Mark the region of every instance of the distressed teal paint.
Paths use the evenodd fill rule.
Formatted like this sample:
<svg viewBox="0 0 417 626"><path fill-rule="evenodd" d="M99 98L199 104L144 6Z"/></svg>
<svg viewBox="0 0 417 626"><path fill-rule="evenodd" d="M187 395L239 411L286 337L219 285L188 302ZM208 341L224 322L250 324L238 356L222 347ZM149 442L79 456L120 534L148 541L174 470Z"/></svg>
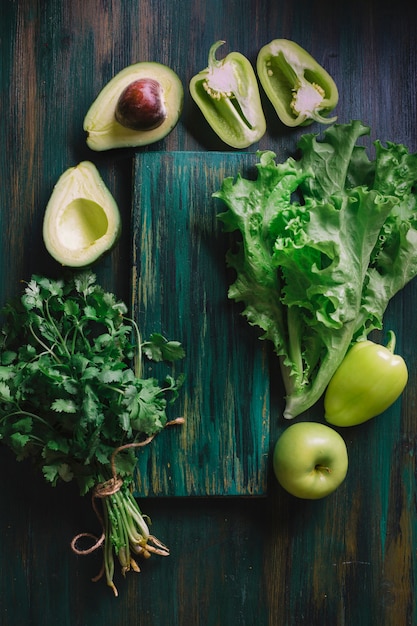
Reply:
<svg viewBox="0 0 417 626"><path fill-rule="evenodd" d="M169 417L185 416L185 425L167 430L138 455L138 492L153 495L265 495L269 440L269 378L265 347L240 315L240 309L226 298L231 277L226 265L225 254L230 241L217 218L217 213L226 207L211 197L226 176L236 176L243 168L254 167L256 154L174 152L170 153L149 152L136 155L132 232L134 240L133 295L133 311L144 338L154 331L183 342L186 352L186 359L175 367L176 372L185 371L186 382Z"/></svg>
<svg viewBox="0 0 417 626"><path fill-rule="evenodd" d="M80 498L71 483L52 489L28 463L17 463L7 448L1 451L0 561L1 565L0 626L219 626L389 626L414 626L417 622L416 468L417 286L415 282L400 295L386 322L396 321L398 349L407 360L411 377L393 424L385 418L346 432L351 467L345 483L332 497L313 503L296 501L283 492L271 477L266 498L139 498L143 511L152 518L152 532L169 546L172 554L166 560L154 557L141 563L141 574L116 575L120 596L116 600L104 584L90 582L100 568L100 555L75 558L70 549L71 538L80 531L101 532L89 498ZM190 102L187 89L190 77L205 66L210 45L219 38L227 40L223 51L238 50L254 62L259 48L275 37L289 37L304 46L334 77L340 89L339 122L360 119L372 127L371 140L378 138L407 144L412 151L417 149L417 107L415 83L417 72L416 8L413 4L378 1L337 3L326 0L262 0L201 1L145 0L70 2L59 0L3 0L0 25L2 114L0 170L1 298L21 291L21 281L34 272L57 275L63 271L46 255L41 238L42 215L54 183L65 168L85 158L93 160L117 198L124 219L121 244L95 267L102 284L128 301L132 272L130 219L132 151L112 151L99 155L87 150L82 124L86 111L105 83L127 64L149 59L169 64L181 76L185 90L184 113L176 129L150 150L226 150ZM159 459L171 494L177 487L171 484L192 462L176 455L178 447L195 429L162 432L145 464L149 471ZM272 149L282 161L291 153L301 132L322 132L318 125L294 131L282 127L264 97L267 132L255 149ZM279 418L282 399L278 372L274 372L271 395L278 406L271 408L271 449L278 431L287 425ZM234 313L239 342L263 349L244 320ZM202 461L213 461L214 454L198 441ZM182 319L187 313L187 303L177 302L175 308ZM167 469L167 454L178 460L170 475ZM207 471L219 478L219 457ZM324 419L319 408L302 419ZM243 420L237 432L237 441L247 433ZM142 199L155 196L151 188L142 189ZM214 266L216 270L224 266L219 250ZM236 489L236 476L228 471L229 485ZM246 476L257 463L254 458L247 461ZM161 178L166 166L153 163ZM212 201L196 191L199 203ZM224 298L223 307L237 307ZM161 187L166 194L167 177ZM194 462L197 447L191 450Z"/></svg>

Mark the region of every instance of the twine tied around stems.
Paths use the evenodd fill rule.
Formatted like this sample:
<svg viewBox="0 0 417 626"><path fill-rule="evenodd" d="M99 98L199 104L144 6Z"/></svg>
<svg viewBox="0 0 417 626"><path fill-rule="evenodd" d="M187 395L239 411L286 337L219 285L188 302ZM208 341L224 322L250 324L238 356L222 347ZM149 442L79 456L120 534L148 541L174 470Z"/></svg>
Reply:
<svg viewBox="0 0 417 626"><path fill-rule="evenodd" d="M105 524L102 516L97 507L97 499L102 499L112 495L119 491L123 484L123 479L117 475L116 462L116 457L118 453L130 448L134 448L143 447L147 445L153 440L157 433L140 442L135 442L122 445L116 448L111 455L110 462L112 477L108 480L97 484L94 488L92 494L92 507L102 527L102 534L98 537L92 533L84 532L78 534L71 540L71 547L74 553L78 555L87 555L92 553L96 550L101 547L105 540ZM88 548L83 549L77 548L77 542L83 538L87 538L92 539L94 543ZM180 417L168 422L165 427L184 423L184 418Z"/></svg>

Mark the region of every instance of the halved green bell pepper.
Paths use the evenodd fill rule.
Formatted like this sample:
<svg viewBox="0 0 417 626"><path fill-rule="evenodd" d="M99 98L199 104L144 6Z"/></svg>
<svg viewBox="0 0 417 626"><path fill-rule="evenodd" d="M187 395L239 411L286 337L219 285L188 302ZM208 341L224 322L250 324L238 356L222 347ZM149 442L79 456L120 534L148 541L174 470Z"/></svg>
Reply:
<svg viewBox="0 0 417 626"><path fill-rule="evenodd" d="M395 334L390 330L390 338L386 347L368 340L359 341L351 347L330 382L325 393L324 400L325 419L330 424L341 427L358 425L380 414L392 405L402 393L408 380L408 371L405 361L400 355L394 354L395 344Z"/></svg>
<svg viewBox="0 0 417 626"><path fill-rule="evenodd" d="M221 60L216 60L216 50L226 42L218 41L210 47L208 58L208 67L200 72L191 79L189 87L191 95L214 132L227 144L235 148L245 148L258 141L264 134L266 130L266 123L262 107L258 85L255 73L249 60L239 52L231 52Z"/></svg>
<svg viewBox="0 0 417 626"><path fill-rule="evenodd" d="M338 117L326 117L337 105L339 96L337 87L333 79L323 67L305 50L295 42L285 39L275 39L260 49L257 59L257 71L261 84L281 121L289 127L309 125L314 121L325 124L333 123Z"/></svg>

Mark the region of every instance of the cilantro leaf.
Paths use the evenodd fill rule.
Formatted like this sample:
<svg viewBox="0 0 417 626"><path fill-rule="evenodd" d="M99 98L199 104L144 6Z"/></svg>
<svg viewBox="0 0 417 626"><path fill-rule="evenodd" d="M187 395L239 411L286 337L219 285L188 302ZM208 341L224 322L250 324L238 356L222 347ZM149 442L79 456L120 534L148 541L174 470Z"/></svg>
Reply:
<svg viewBox="0 0 417 626"><path fill-rule="evenodd" d="M179 341L169 341L159 333L152 333L148 341L147 341L142 344L142 351L149 359L157 362L165 360L168 361L174 361L182 358L185 356L185 352Z"/></svg>
<svg viewBox="0 0 417 626"><path fill-rule="evenodd" d="M178 392L180 380L167 383L138 377L132 361L135 351L131 336L138 334L135 323L126 316L127 306L97 284L95 273L83 270L66 281L34 275L27 284L18 304L8 303L4 308L5 323L1 330L0 359L0 439L14 451L19 459L29 456L42 467L45 478L54 485L59 480L77 480L81 494L85 493L110 473L110 458L114 450L127 442L159 432L166 423L167 392L171 393L171 401ZM154 334L143 347L138 345L136 359L149 358L172 361L185 355L181 344ZM135 454L126 454L121 464L133 473Z"/></svg>
<svg viewBox="0 0 417 626"><path fill-rule="evenodd" d="M76 404L73 400L59 398L53 401L51 405L52 410L57 412L72 413L76 413L78 408Z"/></svg>

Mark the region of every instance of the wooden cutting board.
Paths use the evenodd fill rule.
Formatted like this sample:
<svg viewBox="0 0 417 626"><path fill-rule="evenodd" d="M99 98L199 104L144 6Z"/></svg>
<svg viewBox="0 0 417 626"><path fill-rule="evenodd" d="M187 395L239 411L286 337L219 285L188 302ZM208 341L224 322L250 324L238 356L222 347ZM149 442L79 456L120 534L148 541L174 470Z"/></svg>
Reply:
<svg viewBox="0 0 417 626"><path fill-rule="evenodd" d="M186 358L176 363L173 371L165 364L151 365L146 370L147 375L162 376L184 372L187 377L178 400L169 409L169 419L184 416L186 424L166 429L138 453L137 494L152 496L245 496L266 494L269 441L269 379L266 347L256 332L240 314L241 308L227 297L227 289L234 277L226 266L225 257L232 236L223 232L216 215L226 207L212 196L226 176L255 175L256 155L248 153L188 152L147 152L136 154L134 166L134 197L132 218L133 246L133 313L145 340L152 332L162 333L166 338L180 340L186 350Z"/></svg>

